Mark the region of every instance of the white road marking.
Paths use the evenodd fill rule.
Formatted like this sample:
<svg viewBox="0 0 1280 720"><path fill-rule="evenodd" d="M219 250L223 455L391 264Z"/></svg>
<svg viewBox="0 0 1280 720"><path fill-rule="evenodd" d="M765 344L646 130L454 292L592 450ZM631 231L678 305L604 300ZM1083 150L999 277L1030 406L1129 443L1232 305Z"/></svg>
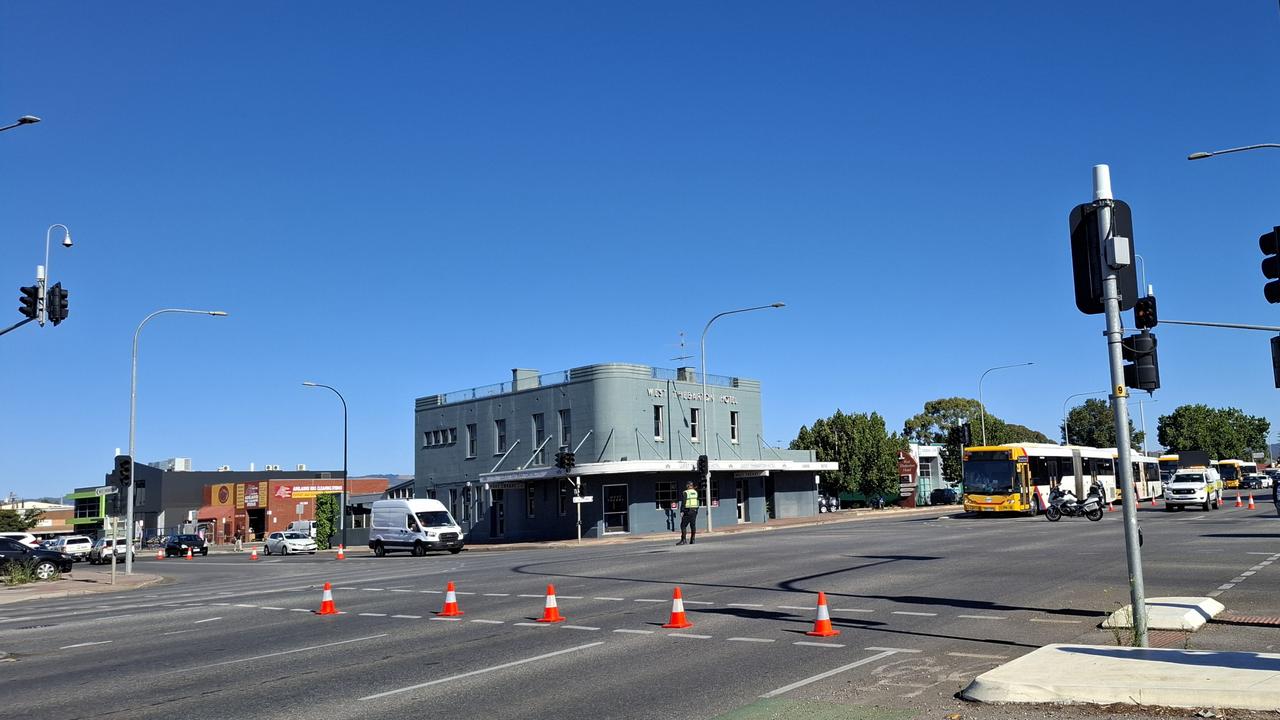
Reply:
<svg viewBox="0 0 1280 720"><path fill-rule="evenodd" d="M255 608L259 606L248 604L235 604L234 607L249 608Z"/></svg>
<svg viewBox="0 0 1280 720"><path fill-rule="evenodd" d="M1254 575L1258 571L1254 570L1249 570L1251 571L1246 571L1241 573L1242 577L1246 577Z"/></svg>
<svg viewBox="0 0 1280 720"><path fill-rule="evenodd" d="M595 597L594 600L617 601L623 601L625 598L615 597Z"/></svg>
<svg viewBox="0 0 1280 720"><path fill-rule="evenodd" d="M728 641L750 642L761 643L771 643L776 641L774 639L764 638L741 637L729 637Z"/></svg>
<svg viewBox="0 0 1280 720"><path fill-rule="evenodd" d="M263 659L330 647L348 644L361 641L387 637L386 633L376 635L351 639L294 649L234 660L225 661L198 666L169 672L190 672L194 670L201 670L209 668Z"/></svg>
<svg viewBox="0 0 1280 720"><path fill-rule="evenodd" d="M921 653L922 651L918 649L897 648L872 646L863 649L870 651L880 651L884 652L889 651L897 653Z"/></svg>
<svg viewBox="0 0 1280 720"><path fill-rule="evenodd" d="M847 612L864 613L871 613L875 611L871 609L853 608L831 608L831 612L842 612L849 613Z"/></svg>
<svg viewBox="0 0 1280 720"><path fill-rule="evenodd" d="M1031 617L1030 622L1050 623L1061 624L1079 624L1084 621L1078 620L1052 619L1032 618Z"/></svg>
<svg viewBox="0 0 1280 720"><path fill-rule="evenodd" d="M598 627L585 626L573 625L563 625L562 628L567 629L580 630L593 631L597 631L601 629Z"/></svg>
<svg viewBox="0 0 1280 720"><path fill-rule="evenodd" d="M162 633L162 635L173 635L186 633L194 631L191 629L173 631Z"/></svg>
<svg viewBox="0 0 1280 720"><path fill-rule="evenodd" d="M215 603L210 603L210 605L217 606L226 606L228 607L232 605L229 603L217 602Z"/></svg>
<svg viewBox="0 0 1280 720"><path fill-rule="evenodd" d="M1226 584L1223 584L1216 589L1221 590L1226 590L1230 589L1234 587L1234 583L1230 583Z"/></svg>
<svg viewBox="0 0 1280 720"><path fill-rule="evenodd" d="M975 658L984 659L1002 660L1007 659L1007 656L987 654L966 653L948 652L947 655L957 657Z"/></svg>
<svg viewBox="0 0 1280 720"><path fill-rule="evenodd" d="M358 613L359 616L378 617L386 617L386 613Z"/></svg>
<svg viewBox="0 0 1280 720"><path fill-rule="evenodd" d="M363 588L363 590L368 591L382 591L385 589L381 588Z"/></svg>
<svg viewBox="0 0 1280 720"><path fill-rule="evenodd" d="M434 616L429 618L429 620L440 621L450 621L455 622L461 619L457 617L444 617Z"/></svg>
<svg viewBox="0 0 1280 720"><path fill-rule="evenodd" d="M215 621L223 619L222 617L212 617L214 618L209 618L197 621L192 624L198 624Z"/></svg>
<svg viewBox="0 0 1280 720"><path fill-rule="evenodd" d="M653 603L660 603L667 602L667 600L661 599L645 599L635 599L634 602Z"/></svg>
<svg viewBox="0 0 1280 720"><path fill-rule="evenodd" d="M444 591L436 590L421 590L417 592L431 594L440 594Z"/></svg>
<svg viewBox="0 0 1280 720"><path fill-rule="evenodd" d="M1222 591L1220 590L1215 590L1208 593L1209 598L1210 597L1216 597L1220 595L1221 595Z"/></svg>
<svg viewBox="0 0 1280 720"><path fill-rule="evenodd" d="M583 596L557 595L556 597L559 599L583 599Z"/></svg>
<svg viewBox="0 0 1280 720"><path fill-rule="evenodd" d="M473 619L469 622L477 623L490 624L504 624L505 621L498 620L482 619Z"/></svg>
<svg viewBox="0 0 1280 720"><path fill-rule="evenodd" d="M801 606L779 605L778 607L779 609L800 610L811 610L815 607Z"/></svg>
<svg viewBox="0 0 1280 720"><path fill-rule="evenodd" d="M957 618L968 619L995 620L1006 620L1008 617L999 616L977 615L958 615Z"/></svg>
<svg viewBox="0 0 1280 720"><path fill-rule="evenodd" d="M408 619L420 619L423 617L418 615L398 614L394 615L389 616L393 618Z"/></svg>
<svg viewBox="0 0 1280 720"><path fill-rule="evenodd" d="M590 643L507 663L434 680L407 687L376 694L360 698L361 701L366 701L415 690L434 685L516 666L603 645L604 641Z"/></svg>
<svg viewBox="0 0 1280 720"><path fill-rule="evenodd" d="M896 654L897 650L885 650L874 655L862 659L813 676L795 682L761 695L762 698L772 698L783 694L795 689L860 666L871 663Z"/></svg>
<svg viewBox="0 0 1280 720"><path fill-rule="evenodd" d="M804 641L797 641L792 644L797 645L806 646L823 647L840 648L845 647L845 644Z"/></svg>
<svg viewBox="0 0 1280 720"><path fill-rule="evenodd" d="M507 593L484 593L484 596L489 597L507 597L510 595Z"/></svg>
<svg viewBox="0 0 1280 720"><path fill-rule="evenodd" d="M1246 553L1246 554L1253 555L1264 555L1269 556L1273 554L1268 552L1263 552L1251 551Z"/></svg>
<svg viewBox="0 0 1280 720"><path fill-rule="evenodd" d="M527 627L551 627L554 623L523 622L518 622L513 624L514 626Z"/></svg>
<svg viewBox="0 0 1280 720"><path fill-rule="evenodd" d="M345 590L358 590L358 588L354 587L336 587L332 589L347 591Z"/></svg>
<svg viewBox="0 0 1280 720"><path fill-rule="evenodd" d="M1243 576L1239 576L1241 577L1234 578L1231 583L1239 583L1244 582L1247 578Z"/></svg>
<svg viewBox="0 0 1280 720"><path fill-rule="evenodd" d="M114 641L107 640L109 641L101 641L87 642L65 646L59 648L59 650L63 650L97 645L108 644Z"/></svg>
<svg viewBox="0 0 1280 720"><path fill-rule="evenodd" d="M308 609L295 608L291 608L288 610L295 612L312 612L312 611Z"/></svg>
<svg viewBox="0 0 1280 720"><path fill-rule="evenodd" d="M892 614L915 616L934 617L938 615L937 613L924 612L904 611L892 611L891 615Z"/></svg>
<svg viewBox="0 0 1280 720"><path fill-rule="evenodd" d="M617 629L613 631L614 633L635 634L652 634L655 632L651 630L627 629Z"/></svg>
<svg viewBox="0 0 1280 720"><path fill-rule="evenodd" d="M392 589L389 591L393 592L406 593L410 593L414 592L413 590L409 589ZM462 593L456 593L459 594L464 594Z"/></svg>
<svg viewBox="0 0 1280 720"><path fill-rule="evenodd" d="M536 594L521 594L516 597L525 598L539 598L544 597L544 595Z"/></svg>
<svg viewBox="0 0 1280 720"><path fill-rule="evenodd" d="M680 633L673 632L666 634L670 637L675 637L695 639L711 639L713 636L707 635Z"/></svg>
<svg viewBox="0 0 1280 720"><path fill-rule="evenodd" d="M708 601L701 601L687 600L683 600L683 604L688 605L712 605L715 603Z"/></svg>
<svg viewBox="0 0 1280 720"><path fill-rule="evenodd" d="M765 606L763 604L745 603L729 603L728 606L731 607L741 607L760 608Z"/></svg>
<svg viewBox="0 0 1280 720"><path fill-rule="evenodd" d="M285 608L273 606L260 606L260 609L269 610L284 610Z"/></svg>

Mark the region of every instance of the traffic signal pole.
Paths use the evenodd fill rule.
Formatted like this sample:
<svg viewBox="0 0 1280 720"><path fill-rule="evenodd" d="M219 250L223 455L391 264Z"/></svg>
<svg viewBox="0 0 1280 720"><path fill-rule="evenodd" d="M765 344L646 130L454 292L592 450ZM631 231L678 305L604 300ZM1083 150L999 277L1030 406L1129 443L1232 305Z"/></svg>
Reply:
<svg viewBox="0 0 1280 720"><path fill-rule="evenodd" d="M1103 239L1103 292L1111 383L1111 394L1117 442L1117 474L1121 482L1124 531L1129 572L1134 642L1137 647L1148 647L1147 616L1136 512L1137 508L1133 482L1127 401L1128 394L1123 367L1123 330L1118 275L1118 270L1135 260L1128 256L1129 239L1117 239L1113 233L1111 208L1113 199L1108 165L1100 164L1093 167L1094 200L1097 205L1098 237Z"/></svg>

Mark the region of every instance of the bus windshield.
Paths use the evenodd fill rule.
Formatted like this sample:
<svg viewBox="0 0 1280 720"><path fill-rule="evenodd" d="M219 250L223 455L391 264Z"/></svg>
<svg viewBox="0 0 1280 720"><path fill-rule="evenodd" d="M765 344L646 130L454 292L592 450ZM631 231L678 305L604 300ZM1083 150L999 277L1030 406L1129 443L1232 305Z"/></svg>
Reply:
<svg viewBox="0 0 1280 720"><path fill-rule="evenodd" d="M963 488L966 493L985 493L990 494L1015 492L1015 463L1011 460L969 460L964 463L964 477Z"/></svg>
<svg viewBox="0 0 1280 720"><path fill-rule="evenodd" d="M1238 470L1236 466L1224 464L1219 466L1220 473L1222 480L1233 480L1238 479Z"/></svg>

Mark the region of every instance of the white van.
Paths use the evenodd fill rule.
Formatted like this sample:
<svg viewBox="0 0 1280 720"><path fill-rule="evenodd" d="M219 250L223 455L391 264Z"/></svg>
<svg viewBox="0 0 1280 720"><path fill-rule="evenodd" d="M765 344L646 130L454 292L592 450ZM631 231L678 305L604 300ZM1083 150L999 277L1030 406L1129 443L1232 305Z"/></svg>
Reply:
<svg viewBox="0 0 1280 720"><path fill-rule="evenodd" d="M464 534L443 504L434 499L392 499L375 501L372 505L369 546L379 558L390 551L404 550L421 557L429 550L446 550L455 554L463 550Z"/></svg>
<svg viewBox="0 0 1280 720"><path fill-rule="evenodd" d="M300 533L314 539L316 535L315 521L301 520L289 522L285 530L287 532L295 532Z"/></svg>

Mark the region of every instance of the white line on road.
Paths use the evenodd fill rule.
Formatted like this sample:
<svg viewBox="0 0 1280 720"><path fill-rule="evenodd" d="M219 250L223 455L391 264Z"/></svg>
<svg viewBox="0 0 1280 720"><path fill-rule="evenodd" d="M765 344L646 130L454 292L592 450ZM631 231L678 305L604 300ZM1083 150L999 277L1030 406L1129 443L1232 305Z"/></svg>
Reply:
<svg viewBox="0 0 1280 720"><path fill-rule="evenodd" d="M521 594L516 597L525 598L540 598L545 596L538 594Z"/></svg>
<svg viewBox="0 0 1280 720"><path fill-rule="evenodd" d="M889 651L897 653L919 653L923 651L917 649L897 648L872 646L863 649L870 651Z"/></svg>
<svg viewBox="0 0 1280 720"><path fill-rule="evenodd" d="M739 607L760 608L765 606L763 604L747 603L729 603L728 606L731 607Z"/></svg>
<svg viewBox="0 0 1280 720"><path fill-rule="evenodd" d="M633 634L652 634L655 632L651 630L627 629L616 629L612 632L616 633Z"/></svg>
<svg viewBox="0 0 1280 720"><path fill-rule="evenodd" d="M259 606L248 604L235 604L234 607L249 608L255 608Z"/></svg>
<svg viewBox="0 0 1280 720"><path fill-rule="evenodd" d="M709 635L692 634L684 633L668 633L667 635L670 637L674 637L696 639L710 639L713 637Z"/></svg>
<svg viewBox="0 0 1280 720"><path fill-rule="evenodd" d="M487 624L503 624L506 622L501 620L479 619L473 619L469 622Z"/></svg>
<svg viewBox="0 0 1280 720"><path fill-rule="evenodd" d="M846 646L838 643L825 643L806 641L795 641L793 645L807 646L822 647L841 648Z"/></svg>
<svg viewBox="0 0 1280 720"><path fill-rule="evenodd" d="M385 589L381 588L363 588L363 590L368 591L382 591Z"/></svg>
<svg viewBox="0 0 1280 720"><path fill-rule="evenodd" d="M658 603L667 602L667 600L661 599L647 599L641 598L643 599L635 599L634 602L653 603Z"/></svg>
<svg viewBox="0 0 1280 720"><path fill-rule="evenodd" d="M688 605L712 605L715 603L708 601L701 601L687 600L683 600L683 604Z"/></svg>
<svg viewBox="0 0 1280 720"><path fill-rule="evenodd" d="M430 620L441 621L448 621L455 622L461 619L457 617L444 617L434 616L429 618Z"/></svg>
<svg viewBox="0 0 1280 720"><path fill-rule="evenodd" d="M83 647L106 644L113 642L109 640L107 641L101 641L87 642L65 646L59 648L59 650L63 650Z"/></svg>
<svg viewBox="0 0 1280 720"><path fill-rule="evenodd" d="M1246 554L1253 555L1264 555L1269 556L1273 554L1268 552L1263 552L1251 551L1246 553Z"/></svg>
<svg viewBox="0 0 1280 720"><path fill-rule="evenodd" d="M948 652L947 655L957 657L975 658L984 659L1002 660L1007 658L1007 656L988 654L964 653L952 652Z"/></svg>
<svg viewBox="0 0 1280 720"><path fill-rule="evenodd" d="M271 606L260 606L260 609L269 610L283 610L286 608L281 607Z"/></svg>
<svg viewBox="0 0 1280 720"><path fill-rule="evenodd" d="M558 599L583 599L583 597L581 596L557 595L557 596Z"/></svg>
<svg viewBox="0 0 1280 720"><path fill-rule="evenodd" d="M440 594L443 592L439 590L421 590L417 592L429 594Z"/></svg>
<svg viewBox="0 0 1280 720"><path fill-rule="evenodd" d="M1230 583L1226 584L1223 584L1216 589L1221 590L1226 590L1230 589L1234 587L1234 583Z"/></svg>
<svg viewBox="0 0 1280 720"><path fill-rule="evenodd" d="M527 627L551 627L553 623L524 622L518 622L513 624L514 626Z"/></svg>
<svg viewBox="0 0 1280 720"><path fill-rule="evenodd" d="M312 611L308 609L296 608L291 608L288 610L295 612L312 612Z"/></svg>
<svg viewBox="0 0 1280 720"><path fill-rule="evenodd" d="M310 646L234 660L225 661L187 668L179 670L173 670L168 672L188 672L226 665L252 661L330 647L348 644L361 641L387 637L387 632L376 635Z"/></svg>
<svg viewBox="0 0 1280 720"><path fill-rule="evenodd" d="M1239 583L1244 582L1247 578L1243 576L1233 578L1232 582L1235 583Z"/></svg>
<svg viewBox="0 0 1280 720"><path fill-rule="evenodd" d="M1084 621L1078 620L1052 619L1032 618L1031 617L1030 622L1050 623L1061 624L1079 624Z"/></svg>
<svg viewBox="0 0 1280 720"><path fill-rule="evenodd" d="M395 615L391 615L392 618L409 619L420 619L423 617L418 615L397 614Z"/></svg>
<svg viewBox="0 0 1280 720"><path fill-rule="evenodd" d="M761 695L762 698L770 698L778 696L795 689L843 672L896 654L896 650L885 650L874 655L798 681Z"/></svg>
<svg viewBox="0 0 1280 720"><path fill-rule="evenodd" d="M411 593L415 590L407 589L392 589L389 591L393 592L406 593ZM469 593L456 593L459 594L471 594Z"/></svg>
<svg viewBox="0 0 1280 720"><path fill-rule="evenodd" d="M842 612L849 613L847 612L864 613L871 613L875 611L871 609L853 608L832 608L830 612Z"/></svg>
<svg viewBox="0 0 1280 720"><path fill-rule="evenodd" d="M173 631L162 633L162 635L173 635L186 633L194 631L191 629Z"/></svg>
<svg viewBox="0 0 1280 720"><path fill-rule="evenodd" d="M504 669L578 651L605 644L601 641L590 643L503 664L487 668L480 669L411 686L363 697L359 701L366 701L415 690L455 680Z"/></svg>
<svg viewBox="0 0 1280 720"><path fill-rule="evenodd" d="M814 609L813 607L801 606L780 605L776 607L780 609L797 610L810 610Z"/></svg>
<svg viewBox="0 0 1280 720"><path fill-rule="evenodd" d="M196 621L192 624L198 624L215 621L223 619L222 617L212 617L214 618L209 618Z"/></svg>
<svg viewBox="0 0 1280 720"><path fill-rule="evenodd" d="M958 615L957 618L968 619L995 620L1006 620L1008 617L1000 616L978 615Z"/></svg>
<svg viewBox="0 0 1280 720"><path fill-rule="evenodd" d="M1208 597L1216 597L1220 595L1221 595L1222 591L1218 590L1215 590L1208 593Z"/></svg>
<svg viewBox="0 0 1280 720"><path fill-rule="evenodd" d="M510 593L484 593L484 596L489 597L508 597Z"/></svg>
<svg viewBox="0 0 1280 720"><path fill-rule="evenodd" d="M580 630L593 631L597 631L601 629L598 627L585 626L573 625L563 625L562 628L567 629Z"/></svg>
<svg viewBox="0 0 1280 720"><path fill-rule="evenodd" d="M892 614L915 616L933 617L937 616L937 613L924 612L904 611L892 611L891 615Z"/></svg>
<svg viewBox="0 0 1280 720"><path fill-rule="evenodd" d="M358 613L359 616L376 617L386 617L386 613Z"/></svg>
<svg viewBox="0 0 1280 720"><path fill-rule="evenodd" d="M625 598L617 597L595 597L594 600L617 601L623 601Z"/></svg>
<svg viewBox="0 0 1280 720"><path fill-rule="evenodd" d="M729 637L728 641L748 642L763 643L771 643L776 641L774 639L746 637Z"/></svg>

